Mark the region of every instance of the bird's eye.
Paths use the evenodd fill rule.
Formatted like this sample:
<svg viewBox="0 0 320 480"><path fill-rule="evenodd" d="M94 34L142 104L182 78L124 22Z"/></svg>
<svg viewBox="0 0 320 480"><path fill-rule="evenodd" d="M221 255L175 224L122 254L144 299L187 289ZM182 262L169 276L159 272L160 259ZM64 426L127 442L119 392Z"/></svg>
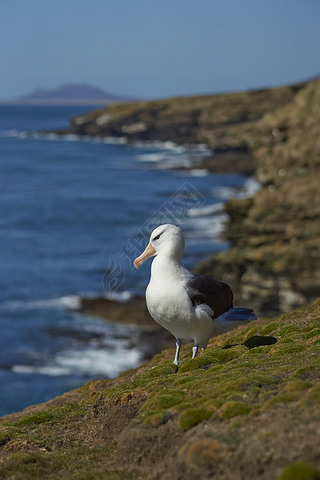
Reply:
<svg viewBox="0 0 320 480"><path fill-rule="evenodd" d="M162 234L161 232L160 234L155 237L154 237L153 241L158 240Z"/></svg>

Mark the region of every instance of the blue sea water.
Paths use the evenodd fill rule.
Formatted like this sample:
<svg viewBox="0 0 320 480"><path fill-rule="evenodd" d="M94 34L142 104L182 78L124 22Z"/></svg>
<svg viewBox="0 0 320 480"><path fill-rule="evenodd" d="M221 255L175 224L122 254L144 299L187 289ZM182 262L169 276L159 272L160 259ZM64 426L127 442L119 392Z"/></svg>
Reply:
<svg viewBox="0 0 320 480"><path fill-rule="evenodd" d="M133 293L142 294L149 278L150 260L138 271L134 271L131 264L135 256L136 234L142 232L139 242L146 245L148 228L158 219L173 219L184 228L187 240L185 263L189 268L198 260L227 247L220 236L223 219L220 206L227 198L246 194L251 185L246 177L234 175L213 175L197 170L179 170L174 167L188 164L198 156L206 154L205 148L177 146L171 143L127 144L125 140L80 138L73 136L38 135L41 131L67 128L71 116L84 112L84 107L4 106L0 107L0 244L1 260L0 285L0 416L20 410L28 405L45 401L93 379L116 376L123 369L138 365L142 360L134 338L139 340L139 332L132 327L118 325L71 311L77 305L79 296L111 294L117 298L127 298ZM121 264L121 272L110 280L117 267Z"/></svg>

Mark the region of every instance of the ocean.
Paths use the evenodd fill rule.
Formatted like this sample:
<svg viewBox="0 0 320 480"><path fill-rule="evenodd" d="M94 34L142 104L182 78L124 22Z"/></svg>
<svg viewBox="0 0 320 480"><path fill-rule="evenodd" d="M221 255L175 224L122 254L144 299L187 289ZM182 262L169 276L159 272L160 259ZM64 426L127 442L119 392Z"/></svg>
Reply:
<svg viewBox="0 0 320 480"><path fill-rule="evenodd" d="M83 315L71 310L77 307L81 296L102 296L125 300L136 294L143 295L150 274L150 260L135 272L131 263L142 247L147 244L149 231L158 223L177 223L184 229L186 237L185 265L190 268L211 253L225 249L228 245L221 237L225 217L221 207L228 198L250 195L258 187L252 179L237 175L214 175L191 166L199 157L211 154L204 146L179 146L169 142L161 142L128 144L125 139L100 139L82 138L72 135L59 136L44 132L68 127L70 117L92 109L87 107L1 105L0 110L0 189L1 229L0 242L1 260L0 285L0 415L18 411L29 405L46 401L92 379L112 378L125 369L137 366L142 362L141 353L132 339L137 333L135 328Z"/></svg>

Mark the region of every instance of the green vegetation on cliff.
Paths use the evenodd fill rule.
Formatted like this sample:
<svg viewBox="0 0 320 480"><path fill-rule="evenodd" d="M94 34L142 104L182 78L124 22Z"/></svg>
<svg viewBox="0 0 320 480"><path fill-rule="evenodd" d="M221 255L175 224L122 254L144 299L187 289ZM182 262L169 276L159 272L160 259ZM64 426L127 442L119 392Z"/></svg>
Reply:
<svg viewBox="0 0 320 480"><path fill-rule="evenodd" d="M302 480L305 472L313 472L312 478L317 478L319 466L320 366L320 301L312 305L269 321L261 320L211 340L208 349L191 361L189 345L183 348L180 369L172 364L172 350L167 350L153 358L151 362L137 369L126 371L114 380L93 381L81 388L41 405L30 407L23 412L2 418L0 422L0 478L22 480L41 478L52 480L61 478L86 479L129 479L210 478L214 475L221 479L239 478L254 479L289 478L285 472L297 471L296 478ZM271 336L277 339L276 343L248 348L243 343L254 335Z"/></svg>

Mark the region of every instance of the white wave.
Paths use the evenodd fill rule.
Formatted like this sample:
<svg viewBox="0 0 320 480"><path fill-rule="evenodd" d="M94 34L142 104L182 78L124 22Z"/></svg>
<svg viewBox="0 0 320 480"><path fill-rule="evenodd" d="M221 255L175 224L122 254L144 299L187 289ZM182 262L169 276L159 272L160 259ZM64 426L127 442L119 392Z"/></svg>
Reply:
<svg viewBox="0 0 320 480"><path fill-rule="evenodd" d="M8 311L16 310L29 309L56 308L80 309L80 297L76 295L69 295L56 298L44 299L25 301L12 301L4 302L0 304L0 310Z"/></svg>
<svg viewBox="0 0 320 480"><path fill-rule="evenodd" d="M15 373L47 375L52 376L58 376L73 375L77 374L95 376L104 376L110 378L116 376L122 371L128 368L133 368L139 365L141 361L141 355L139 350L135 348L129 349L119 346L114 349L102 349L88 348L81 350L68 350L60 354L47 365L36 366L28 365L15 365L11 368Z"/></svg>
<svg viewBox="0 0 320 480"><path fill-rule="evenodd" d="M10 129L12 130L1 130L0 133L0 137L4 138L7 137L16 137L18 134L18 130L14 129Z"/></svg>
<svg viewBox="0 0 320 480"><path fill-rule="evenodd" d="M167 158L167 155L164 153L151 153L147 154L144 154L138 155L135 157L137 161L146 162L157 162L168 159Z"/></svg>
<svg viewBox="0 0 320 480"><path fill-rule="evenodd" d="M187 237L196 239L203 238L218 239L223 231L225 223L227 219L227 215L223 214L219 214L209 218L206 216L197 217L195 216L188 219L187 224L190 229L187 233Z"/></svg>
<svg viewBox="0 0 320 480"><path fill-rule="evenodd" d="M207 205L203 207L195 208L190 208L187 213L187 215L191 217L206 216L210 216L214 214L221 213L223 210L223 204L224 203L221 202L210 205Z"/></svg>
<svg viewBox="0 0 320 480"><path fill-rule="evenodd" d="M239 196L240 190L235 188L236 187L222 186L215 186L213 189L213 194L214 196L226 201L227 200Z"/></svg>
<svg viewBox="0 0 320 480"><path fill-rule="evenodd" d="M209 145L203 144L197 144L195 145L196 151L197 149L200 153L201 152L212 155L213 153L213 151L207 146Z"/></svg>
<svg viewBox="0 0 320 480"><path fill-rule="evenodd" d="M214 196L219 196L221 199L226 200L233 198L244 198L253 196L261 187L259 183L252 177L248 177L242 186L237 188L228 186L218 186L214 187L213 192Z"/></svg>
<svg viewBox="0 0 320 480"><path fill-rule="evenodd" d="M29 131L31 132L16 130L18 129L12 129L10 130L6 130L0 131L0 137L10 137L24 139L30 137L34 139L49 140L65 141L72 142L82 141L91 142L100 142L108 144L126 144L128 141L126 137L95 137L86 135L72 134L74 133L64 134L58 134L54 132L50 133L38 131Z"/></svg>
<svg viewBox="0 0 320 480"><path fill-rule="evenodd" d="M184 172L184 173L188 173L191 176L198 176L196 177L202 176L206 176L210 174L209 170L205 169L200 169L194 168L196 169L193 169L188 172Z"/></svg>
<svg viewBox="0 0 320 480"><path fill-rule="evenodd" d="M250 197L253 196L259 191L261 187L260 183L256 181L253 177L249 177L244 183L242 195Z"/></svg>
<svg viewBox="0 0 320 480"><path fill-rule="evenodd" d="M102 140L104 143L109 144L127 144L128 142L128 141L127 137L121 136L123 137L103 137Z"/></svg>
<svg viewBox="0 0 320 480"><path fill-rule="evenodd" d="M15 365L11 368L14 373L29 374L36 374L52 376L60 376L67 375L71 373L70 370L65 368L66 367L48 366L40 366L20 365Z"/></svg>
<svg viewBox="0 0 320 480"><path fill-rule="evenodd" d="M192 160L187 156L183 156L177 157L179 156L170 158L170 157L163 161L155 165L157 169L178 169L182 167L189 168L192 164Z"/></svg>
<svg viewBox="0 0 320 480"><path fill-rule="evenodd" d="M186 146L180 145L179 145L171 141L136 141L138 142L134 142L134 146L144 149L149 149L162 150L169 151L174 153L181 154L186 152Z"/></svg>
<svg viewBox="0 0 320 480"><path fill-rule="evenodd" d="M104 295L107 299L116 301L121 302L125 302L129 301L132 297L132 292L126 290L126 291L117 292L115 291L106 291Z"/></svg>
<svg viewBox="0 0 320 480"><path fill-rule="evenodd" d="M112 377L118 375L122 371L128 368L133 368L139 364L141 357L140 351L136 348L130 349L119 347L111 350L106 348L97 350L98 349L88 348L80 351L74 350L67 351L56 358L55 363L59 366L67 369L73 373L78 373L94 375L103 375L108 377Z"/></svg>
<svg viewBox="0 0 320 480"><path fill-rule="evenodd" d="M10 137L14 137L18 138L23 139L27 138L28 134L26 131L14 130L10 130L5 132L6 135L4 135Z"/></svg>
<svg viewBox="0 0 320 480"><path fill-rule="evenodd" d="M64 140L71 141L72 141L72 142L81 140L81 136L77 134L69 133L71 134L65 134L60 137Z"/></svg>

